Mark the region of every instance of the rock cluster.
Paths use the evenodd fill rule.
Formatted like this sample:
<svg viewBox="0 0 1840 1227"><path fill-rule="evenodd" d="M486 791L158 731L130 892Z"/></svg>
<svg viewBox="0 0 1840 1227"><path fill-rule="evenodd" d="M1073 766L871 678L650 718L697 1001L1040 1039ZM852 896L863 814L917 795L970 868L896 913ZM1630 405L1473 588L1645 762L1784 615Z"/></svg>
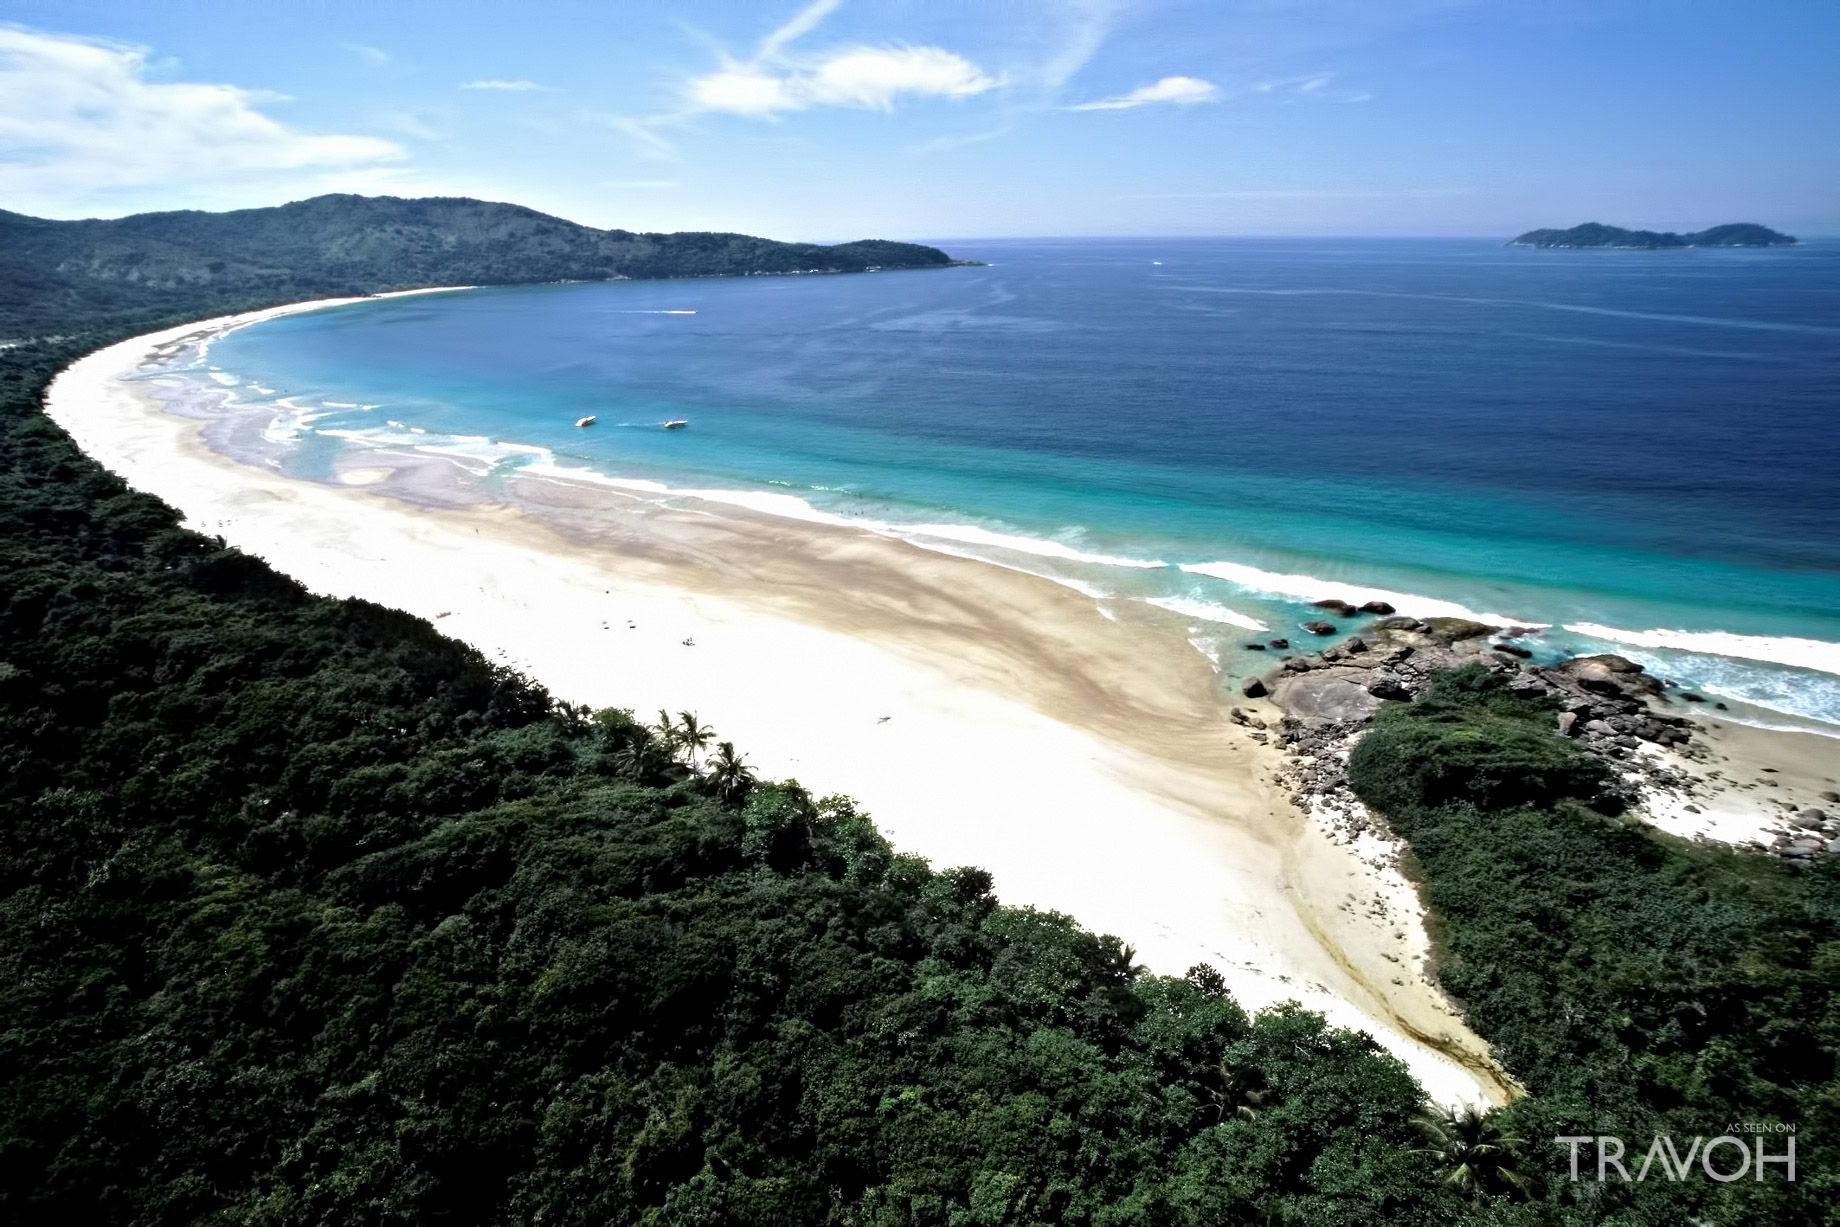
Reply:
<svg viewBox="0 0 1840 1227"><path fill-rule="evenodd" d="M1693 721L1657 710L1651 702L1663 694L1664 684L1633 661L1613 655L1579 657L1548 666L1533 664L1531 650L1510 640L1538 633L1530 628L1498 628L1462 619L1387 617L1353 637L1316 653L1283 657L1274 668L1241 684L1247 698L1270 697L1285 715L1258 737L1284 746L1292 759L1281 774L1294 802L1328 824L1333 833L1352 840L1366 833L1390 843L1393 836L1348 791L1345 768L1348 752L1384 701L1409 701L1423 691L1438 670L1475 663L1507 677L1510 690L1525 694L1558 696L1557 728L1613 768L1610 808L1636 801L1650 788L1698 797L1700 781L1642 749L1644 743L1666 748L1688 761L1704 761L1708 752L1692 741ZM1809 808L1794 815L1772 845L1755 845L1794 862L1840 851L1840 818L1835 812ZM1236 719L1257 721L1236 711Z"/></svg>
<svg viewBox="0 0 1840 1227"><path fill-rule="evenodd" d="M1807 861L1823 855L1840 852L1840 816L1817 807L1808 807L1790 815L1785 824L1788 829L1778 833L1767 849L1774 854L1790 861Z"/></svg>

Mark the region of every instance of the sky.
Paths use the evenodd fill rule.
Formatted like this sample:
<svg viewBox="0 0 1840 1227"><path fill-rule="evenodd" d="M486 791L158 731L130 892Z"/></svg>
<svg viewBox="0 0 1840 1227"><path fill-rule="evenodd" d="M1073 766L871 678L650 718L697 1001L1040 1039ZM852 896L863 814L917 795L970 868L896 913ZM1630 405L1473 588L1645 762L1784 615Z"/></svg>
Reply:
<svg viewBox="0 0 1840 1227"><path fill-rule="evenodd" d="M728 230L801 240L1133 235L1502 235L1587 221L1682 231L1742 219L1805 235L1840 235L1840 6L1831 0L819 0L311 0L9 0L0 11L0 208L57 218L272 205L329 191L510 200L591 225L642 230Z"/></svg>

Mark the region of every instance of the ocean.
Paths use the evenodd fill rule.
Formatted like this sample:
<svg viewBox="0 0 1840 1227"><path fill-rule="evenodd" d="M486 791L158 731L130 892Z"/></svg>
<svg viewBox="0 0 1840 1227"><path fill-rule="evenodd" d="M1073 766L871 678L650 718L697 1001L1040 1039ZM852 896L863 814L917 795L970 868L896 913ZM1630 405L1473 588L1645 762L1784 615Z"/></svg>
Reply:
<svg viewBox="0 0 1840 1227"><path fill-rule="evenodd" d="M1840 242L1781 249L1581 252L1512 249L1484 240L1189 239L947 242L941 246L988 267L849 275L544 285L392 299L275 319L222 337L193 372L233 392L239 414L261 413L269 459L300 479L329 480L342 452L385 444L460 458L488 485L516 469L567 470L688 507L724 502L800 519L846 524L1042 575L1111 603L1152 601L1189 619L1190 642L1218 666L1225 686L1275 663L1248 643L1311 640L1300 624L1323 617L1350 632L1367 621L1324 615L1315 599L1384 600L1413 615L1456 614L1518 627L1539 657L1617 651L1752 722L1840 733Z"/></svg>

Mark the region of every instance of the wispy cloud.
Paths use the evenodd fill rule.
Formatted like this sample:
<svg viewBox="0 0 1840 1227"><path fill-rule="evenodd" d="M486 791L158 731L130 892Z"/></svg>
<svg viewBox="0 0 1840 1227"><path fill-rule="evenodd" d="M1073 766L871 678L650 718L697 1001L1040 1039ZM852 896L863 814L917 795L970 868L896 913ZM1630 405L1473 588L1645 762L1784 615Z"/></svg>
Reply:
<svg viewBox="0 0 1840 1227"><path fill-rule="evenodd" d="M1123 94L1074 105L1067 108L1075 111L1120 110L1160 104L1189 105L1214 101L1220 97L1220 89L1210 81L1188 76L1170 76Z"/></svg>
<svg viewBox="0 0 1840 1227"><path fill-rule="evenodd" d="M301 133L271 118L257 108L280 97L223 84L149 82L145 77L148 52L142 47L0 27L0 192L9 198L72 199L100 189L168 183L191 188L260 174L344 171L402 159L405 151L394 142L362 135Z"/></svg>
<svg viewBox="0 0 1840 1227"><path fill-rule="evenodd" d="M463 83L458 87L464 90L518 92L545 91L547 87L531 81L522 79L482 79Z"/></svg>
<svg viewBox="0 0 1840 1227"><path fill-rule="evenodd" d="M1029 76L1049 95L1063 88L1097 53L1109 35L1120 11L1125 7L1124 0L1075 0L1065 5L1067 19L1057 45Z"/></svg>
<svg viewBox="0 0 1840 1227"><path fill-rule="evenodd" d="M687 117L679 114L671 114L640 118L604 114L591 116L631 139L641 154L651 158L668 161L676 160L676 146L660 132L661 128L681 126Z"/></svg>
<svg viewBox="0 0 1840 1227"><path fill-rule="evenodd" d="M1057 21L1040 25L1039 32L1047 36L1035 52L1005 66L998 76L997 103L998 121L968 132L942 135L907 147L906 153L926 156L1008 136L1030 117L1056 108L1067 84L1091 61L1108 39L1120 14L1130 7L1130 0L1063 0L1055 6Z"/></svg>
<svg viewBox="0 0 1840 1227"><path fill-rule="evenodd" d="M1185 105L1259 96L1285 101L1312 100L1323 102L1359 102L1371 100L1372 94L1330 88L1335 76L1329 72L1269 79L1226 89L1206 80L1188 76L1169 76L1127 93L1072 105L1063 109L1075 111L1123 110L1155 105Z"/></svg>
<svg viewBox="0 0 1840 1227"><path fill-rule="evenodd" d="M393 58L389 52L374 46L359 43L347 42L341 45L371 67L382 67L391 63Z"/></svg>
<svg viewBox="0 0 1840 1227"><path fill-rule="evenodd" d="M381 117L381 123L385 128L415 140L426 141L446 140L450 135L446 125L447 116L443 112L425 108L389 112Z"/></svg>
<svg viewBox="0 0 1840 1227"><path fill-rule="evenodd" d="M1315 73L1260 81L1250 86L1243 92L1325 102L1362 102L1371 100L1373 96L1370 92L1330 88L1335 78L1334 73Z"/></svg>
<svg viewBox="0 0 1840 1227"><path fill-rule="evenodd" d="M616 180L606 182L604 186L617 190L669 190L678 188L680 184L675 180L653 179L651 180Z"/></svg>
<svg viewBox="0 0 1840 1227"><path fill-rule="evenodd" d="M813 0L790 19L766 35L757 46L754 58L755 63L763 63L777 58L787 45L811 31L840 6L842 0Z"/></svg>

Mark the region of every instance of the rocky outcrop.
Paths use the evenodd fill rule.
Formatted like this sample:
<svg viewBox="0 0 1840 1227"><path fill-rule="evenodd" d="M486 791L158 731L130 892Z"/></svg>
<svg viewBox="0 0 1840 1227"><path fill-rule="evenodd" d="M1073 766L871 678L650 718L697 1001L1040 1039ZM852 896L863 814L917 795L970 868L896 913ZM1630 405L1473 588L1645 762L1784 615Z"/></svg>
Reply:
<svg viewBox="0 0 1840 1227"><path fill-rule="evenodd" d="M1386 696L1372 693L1367 671L1356 668L1310 669L1307 663L1302 670L1292 670L1276 682L1272 692L1273 699L1292 719L1314 724L1331 723L1366 722L1378 708Z"/></svg>
<svg viewBox="0 0 1840 1227"><path fill-rule="evenodd" d="M1347 791L1340 763L1383 704L1414 700L1441 670L1475 663L1505 677L1511 692L1557 699L1556 730L1613 767L1622 794L1606 801L1635 801L1649 788L1691 793L1695 781L1678 759L1666 760L1642 749L1645 744L1673 749L1691 763L1708 753L1692 742L1693 722L1666 710L1667 687L1635 662L1613 655L1579 657L1548 666L1534 663L1532 649L1511 640L1535 637L1537 628L1495 627L1465 619L1388 616L1354 636L1316 652L1285 656L1272 670L1243 684L1248 697L1269 697L1283 717L1258 734L1284 747L1293 758L1285 770L1299 804L1316 812L1349 815L1345 821L1378 824ZM1827 855L1827 845L1840 831L1840 822L1827 810L1804 809L1798 818L1801 823L1769 850L1792 861ZM1840 805L1840 792L1822 796Z"/></svg>
<svg viewBox="0 0 1840 1227"><path fill-rule="evenodd" d="M1598 655L1570 659L1555 666L1556 671L1564 674L1590 693L1612 697L1633 696L1650 697L1661 694L1662 687L1659 681L1646 673L1642 666L1617 655Z"/></svg>

